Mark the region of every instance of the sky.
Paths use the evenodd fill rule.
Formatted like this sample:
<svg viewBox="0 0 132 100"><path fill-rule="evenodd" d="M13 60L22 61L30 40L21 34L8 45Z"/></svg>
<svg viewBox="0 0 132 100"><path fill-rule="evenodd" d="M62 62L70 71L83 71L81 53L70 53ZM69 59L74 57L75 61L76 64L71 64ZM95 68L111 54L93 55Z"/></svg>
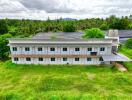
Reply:
<svg viewBox="0 0 132 100"><path fill-rule="evenodd" d="M0 18L4 18L19 19L30 19L41 20L45 20L49 17L51 19L66 18L74 18L78 19L93 18L97 18L97 17L101 18L105 18L111 15L116 15L117 17L126 16L130 16L128 15L132 14L132 0L0 0Z"/></svg>

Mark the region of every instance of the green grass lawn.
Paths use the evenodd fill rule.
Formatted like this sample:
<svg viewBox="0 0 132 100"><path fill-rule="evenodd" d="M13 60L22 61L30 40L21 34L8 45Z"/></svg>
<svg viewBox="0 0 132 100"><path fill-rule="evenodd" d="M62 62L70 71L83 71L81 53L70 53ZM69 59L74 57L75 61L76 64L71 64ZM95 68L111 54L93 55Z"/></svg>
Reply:
<svg viewBox="0 0 132 100"><path fill-rule="evenodd" d="M10 60L6 62L0 62L0 100L118 100L116 99L123 100L128 100L132 99L132 71L124 72L126 73L118 72L115 68L108 66L97 66L69 65L44 65L20 65L12 64Z"/></svg>
<svg viewBox="0 0 132 100"><path fill-rule="evenodd" d="M131 59L132 59L132 49L129 49L123 46L122 47L120 50L120 54L121 53L125 55ZM127 67L129 71L132 71L132 62L123 62L123 64Z"/></svg>
<svg viewBox="0 0 132 100"><path fill-rule="evenodd" d="M132 59L132 49L127 49L129 48L122 47L120 50L120 52Z"/></svg>

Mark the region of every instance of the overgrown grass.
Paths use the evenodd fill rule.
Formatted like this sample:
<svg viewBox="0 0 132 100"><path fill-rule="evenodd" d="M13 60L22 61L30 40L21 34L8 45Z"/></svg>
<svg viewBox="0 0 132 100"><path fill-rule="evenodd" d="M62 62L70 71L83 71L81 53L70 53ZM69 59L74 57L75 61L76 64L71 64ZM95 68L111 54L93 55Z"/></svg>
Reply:
<svg viewBox="0 0 132 100"><path fill-rule="evenodd" d="M124 46L122 46L122 48L120 50L121 53L127 56L131 59L132 59L132 49L129 49ZM127 67L129 71L132 71L132 62L123 62L123 64Z"/></svg>
<svg viewBox="0 0 132 100"><path fill-rule="evenodd" d="M123 46L120 50L120 52L124 54L130 58L132 59L132 49L129 49Z"/></svg>
<svg viewBox="0 0 132 100"><path fill-rule="evenodd" d="M0 100L107 100L105 99L111 100L115 100L119 99L121 100L132 99L132 75L131 71L124 73L119 72L114 68L110 66L94 66L72 65L20 65L12 64L11 61L8 61L4 63L0 61Z"/></svg>

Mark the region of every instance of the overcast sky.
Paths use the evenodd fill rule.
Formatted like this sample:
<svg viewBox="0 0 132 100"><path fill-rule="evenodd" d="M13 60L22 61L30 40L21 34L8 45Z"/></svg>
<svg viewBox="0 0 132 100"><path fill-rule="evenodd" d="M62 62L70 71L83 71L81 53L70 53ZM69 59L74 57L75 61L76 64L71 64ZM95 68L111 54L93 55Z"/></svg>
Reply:
<svg viewBox="0 0 132 100"><path fill-rule="evenodd" d="M12 18L23 19L21 18L30 19L38 19L43 20L48 18L49 16L51 20L52 19L56 19L61 17L66 18L66 17L71 18L76 18L78 19L96 17L102 17L104 18L110 15L115 15L119 17L122 16L130 16L128 15L132 14L132 0L0 0L0 18Z"/></svg>

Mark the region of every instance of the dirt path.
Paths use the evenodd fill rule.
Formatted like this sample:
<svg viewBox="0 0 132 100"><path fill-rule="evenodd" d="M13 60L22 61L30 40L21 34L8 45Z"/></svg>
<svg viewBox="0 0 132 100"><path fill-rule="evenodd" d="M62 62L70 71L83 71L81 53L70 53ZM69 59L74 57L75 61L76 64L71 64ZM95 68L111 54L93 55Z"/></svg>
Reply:
<svg viewBox="0 0 132 100"><path fill-rule="evenodd" d="M116 62L115 65L115 66L118 70L122 72L126 72L127 70L128 69L124 66Z"/></svg>

